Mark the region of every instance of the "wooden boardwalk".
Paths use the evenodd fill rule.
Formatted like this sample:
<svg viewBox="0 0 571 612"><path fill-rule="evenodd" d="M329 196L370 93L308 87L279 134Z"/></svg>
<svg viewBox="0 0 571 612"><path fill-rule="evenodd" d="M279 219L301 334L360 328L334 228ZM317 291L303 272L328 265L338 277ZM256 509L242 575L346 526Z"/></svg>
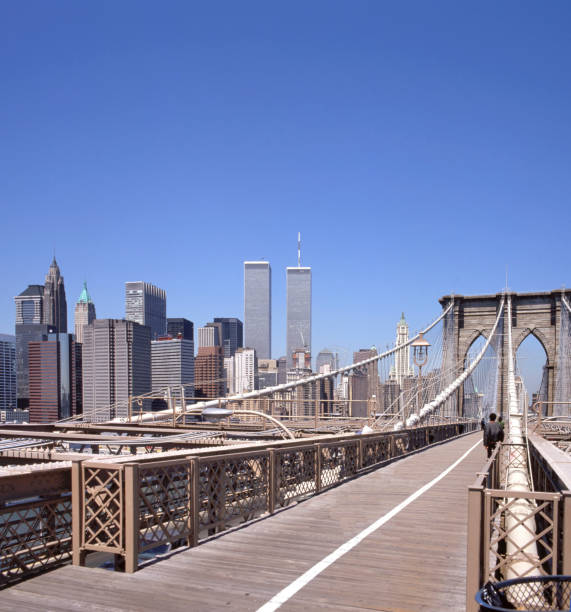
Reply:
<svg viewBox="0 0 571 612"><path fill-rule="evenodd" d="M0 610L35 611L39 610L148 611L256 610L317 563L384 515L442 472L481 439L479 434L472 434L405 458L269 517L190 549L180 551L131 575L96 569L66 566L0 592ZM318 575L283 604L280 610L464 610L465 604L467 509L467 488L485 462L484 450L480 443L453 471Z"/></svg>

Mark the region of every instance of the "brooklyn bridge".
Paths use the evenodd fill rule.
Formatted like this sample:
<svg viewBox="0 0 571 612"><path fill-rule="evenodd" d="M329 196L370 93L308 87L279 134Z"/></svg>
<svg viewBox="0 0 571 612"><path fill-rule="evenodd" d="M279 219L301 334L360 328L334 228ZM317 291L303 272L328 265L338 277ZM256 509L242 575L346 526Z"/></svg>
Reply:
<svg viewBox="0 0 571 612"><path fill-rule="evenodd" d="M507 290L493 295L443 296L433 322L407 340L382 353L372 349L351 365L238 395L196 400L182 387L172 387L47 425L2 425L0 433L0 609L5 610L217 610L225 606L234 610L319 609L376 610L478 610L475 594L484 586L523 578L543 584L553 576L571 574L571 292L514 293ZM517 350L529 335L536 337L546 353L540 390L530 399L519 371ZM552 588L507 593L507 598L520 609L569 609L569 600L555 602ZM505 437L488 458L482 443L481 423L493 412L503 419ZM351 377L357 378L366 396L334 396L332 390ZM402 365L412 363L416 369L404 373Z"/></svg>

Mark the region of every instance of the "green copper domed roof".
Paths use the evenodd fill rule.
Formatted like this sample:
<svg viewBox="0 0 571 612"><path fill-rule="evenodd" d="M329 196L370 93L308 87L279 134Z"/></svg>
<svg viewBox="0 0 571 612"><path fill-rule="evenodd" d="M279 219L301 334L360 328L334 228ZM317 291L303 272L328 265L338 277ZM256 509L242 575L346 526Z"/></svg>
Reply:
<svg viewBox="0 0 571 612"><path fill-rule="evenodd" d="M398 324L401 325L407 325L405 318L404 312L402 312L401 317L401 319Z"/></svg>
<svg viewBox="0 0 571 612"><path fill-rule="evenodd" d="M78 303L92 303L92 301L87 289L87 285L84 281L83 289L78 300Z"/></svg>

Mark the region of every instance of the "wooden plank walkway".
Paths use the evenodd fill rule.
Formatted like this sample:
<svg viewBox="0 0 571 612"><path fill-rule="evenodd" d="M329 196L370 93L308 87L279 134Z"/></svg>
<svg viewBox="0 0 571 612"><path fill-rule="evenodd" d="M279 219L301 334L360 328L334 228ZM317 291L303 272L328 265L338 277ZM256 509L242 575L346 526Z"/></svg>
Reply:
<svg viewBox="0 0 571 612"><path fill-rule="evenodd" d="M236 531L224 534L193 549L186 549L130 575L95 569L67 566L0 592L0 610L36 611L41 610L138 611L169 611L256 610L314 565L385 514L438 475L481 439L479 434L472 434L408 457ZM465 606L466 542L467 526L467 489L486 460L481 443L448 475L317 576L283 605L280 610L462 610Z"/></svg>

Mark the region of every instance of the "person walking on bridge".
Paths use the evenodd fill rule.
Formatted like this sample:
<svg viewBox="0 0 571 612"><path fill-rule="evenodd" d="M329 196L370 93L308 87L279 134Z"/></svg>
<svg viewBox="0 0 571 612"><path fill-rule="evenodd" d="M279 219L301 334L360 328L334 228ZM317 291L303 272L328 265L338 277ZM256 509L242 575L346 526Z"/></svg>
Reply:
<svg viewBox="0 0 571 612"><path fill-rule="evenodd" d="M483 444L487 449L487 454L488 458L491 457L497 443L504 441L504 433L503 429L496 421L496 414L492 412L489 416L489 420L484 429Z"/></svg>

